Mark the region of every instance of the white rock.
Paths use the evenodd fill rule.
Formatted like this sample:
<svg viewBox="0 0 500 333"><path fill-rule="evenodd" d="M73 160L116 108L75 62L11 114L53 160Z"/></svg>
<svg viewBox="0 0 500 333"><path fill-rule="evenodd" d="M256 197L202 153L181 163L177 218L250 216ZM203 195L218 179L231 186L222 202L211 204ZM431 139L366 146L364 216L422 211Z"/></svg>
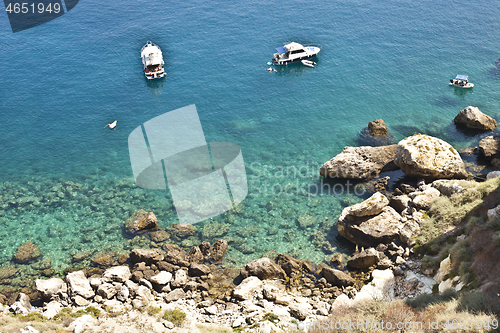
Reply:
<svg viewBox="0 0 500 333"><path fill-rule="evenodd" d="M101 296L105 299L111 299L115 294L116 296L117 291L116 287L113 284L109 283L104 283L100 285L97 291L97 294Z"/></svg>
<svg viewBox="0 0 500 333"><path fill-rule="evenodd" d="M175 272L175 276L174 280L170 283L172 288L176 288L183 287L185 286L188 280L188 278L186 270L180 269Z"/></svg>
<svg viewBox="0 0 500 333"><path fill-rule="evenodd" d="M129 290L125 285L121 285L117 290L118 290L116 296L117 300L124 302L128 299L130 294Z"/></svg>
<svg viewBox="0 0 500 333"><path fill-rule="evenodd" d="M57 278L52 278L50 279L45 280L37 279L35 280L36 290L42 293L43 297L47 299L50 299L52 295L53 295L59 292L67 293L67 288L66 284L63 279Z"/></svg>
<svg viewBox="0 0 500 333"><path fill-rule="evenodd" d="M360 304L358 303L374 299L377 300L384 300L390 301L394 296L394 275L392 269L386 269L384 270L374 270L372 273L372 281L366 285L362 287L360 291L356 295L353 301L354 304Z"/></svg>
<svg viewBox="0 0 500 333"><path fill-rule="evenodd" d="M29 310L24 307L19 301L15 302L10 306L10 312L11 310L14 314L18 314L27 315L29 312Z"/></svg>
<svg viewBox="0 0 500 333"><path fill-rule="evenodd" d="M142 306L146 306L150 304L154 299L153 295L151 293L150 289L144 286L139 286L139 287L136 293L136 300L139 300L141 305Z"/></svg>
<svg viewBox="0 0 500 333"><path fill-rule="evenodd" d="M450 254L448 257L441 261L439 270L438 271L434 277L434 279L437 283L441 283L446 275L450 273L451 271L451 261Z"/></svg>
<svg viewBox="0 0 500 333"><path fill-rule="evenodd" d="M96 325L97 321L90 315L85 315L78 318L70 324L68 328L74 331L72 332L75 333L82 333L87 330L92 331L93 326Z"/></svg>
<svg viewBox="0 0 500 333"><path fill-rule="evenodd" d="M128 266L116 266L106 270L103 275L103 278L113 281L119 282L123 283L131 278L132 275Z"/></svg>
<svg viewBox="0 0 500 333"><path fill-rule="evenodd" d="M294 303L289 306L290 314L294 317L300 320L304 320L311 314L312 306L308 303L303 302L299 303Z"/></svg>
<svg viewBox="0 0 500 333"><path fill-rule="evenodd" d="M232 326L234 328L239 327L245 324L245 318L244 318L240 316L238 317L233 321Z"/></svg>
<svg viewBox="0 0 500 333"><path fill-rule="evenodd" d="M493 171L488 173L486 179L487 177L487 180L495 178L500 177L500 171Z"/></svg>
<svg viewBox="0 0 500 333"><path fill-rule="evenodd" d="M258 277L254 276L250 276L243 280L233 291L233 296L238 299L245 300L251 299L254 293L258 290L262 289L263 283Z"/></svg>
<svg viewBox="0 0 500 333"><path fill-rule="evenodd" d="M169 272L165 271L161 271L160 273L150 278L150 281L159 285L165 285L170 282L172 278L172 274Z"/></svg>
<svg viewBox="0 0 500 333"><path fill-rule="evenodd" d="M76 296L75 296L73 300L74 300L75 305L80 306L87 306L91 303L89 301L82 297L78 295Z"/></svg>
<svg viewBox="0 0 500 333"><path fill-rule="evenodd" d="M283 332L275 326L272 322L268 321L264 321L259 327L256 331L258 333L274 333Z"/></svg>
<svg viewBox="0 0 500 333"><path fill-rule="evenodd" d="M376 215L382 212L383 208L389 204L389 201L386 196L379 192L376 192L370 197L364 201L355 205L348 207L348 214L359 217Z"/></svg>
<svg viewBox="0 0 500 333"><path fill-rule="evenodd" d="M76 271L71 273L67 274L66 281L70 290L74 296L79 295L87 299L92 298L95 294L90 284L83 271Z"/></svg>
<svg viewBox="0 0 500 333"><path fill-rule="evenodd" d="M439 197L441 193L440 192L439 190L433 187L428 187L428 188L421 192L414 192L409 195L413 200L413 202L417 208L427 210L429 209L431 204L435 199Z"/></svg>
<svg viewBox="0 0 500 333"><path fill-rule="evenodd" d="M31 326L27 326L23 329L21 329L21 333L38 333L40 332Z"/></svg>
<svg viewBox="0 0 500 333"><path fill-rule="evenodd" d="M51 319L58 314L63 307L59 302L55 301L52 301L45 305L45 311L41 314L47 318Z"/></svg>

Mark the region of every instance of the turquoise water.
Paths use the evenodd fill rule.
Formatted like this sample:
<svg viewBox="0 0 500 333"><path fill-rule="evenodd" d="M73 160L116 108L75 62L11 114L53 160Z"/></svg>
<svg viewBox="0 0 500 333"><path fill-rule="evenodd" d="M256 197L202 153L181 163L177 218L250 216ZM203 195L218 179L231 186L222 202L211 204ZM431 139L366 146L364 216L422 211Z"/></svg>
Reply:
<svg viewBox="0 0 500 333"><path fill-rule="evenodd" d="M482 135L469 136L456 130L451 120L462 109L471 104L500 121L500 70L494 63L500 56L500 4L490 0L478 4L464 1L443 2L425 1L336 1L320 2L292 1L289 5L260 1L213 2L191 1L176 3L141 1L114 1L110 3L82 0L72 11L55 20L32 29L12 34L5 12L0 13L0 235L0 265L8 263L19 244L33 240L52 261L53 266L62 269L71 263L70 253L90 249L126 252L133 245L121 230L125 220L138 208L155 212L162 228L178 221L167 192L140 190L133 182L126 138L135 127L156 116L190 104L196 104L207 141L229 141L240 145L247 169L250 193L238 211L216 217L212 223L226 223L229 231L223 236L231 241L228 262L240 264L273 249L318 262L345 248L330 229L344 206L362 199L351 194L313 194L320 179L316 169L348 145L363 144L358 135L370 120L383 117L396 141L417 132L438 136L459 148L476 145ZM295 64L271 73L264 70L276 47L290 41L322 45L315 69ZM139 49L149 39L162 47L168 76L162 82L147 82L142 72ZM475 85L471 92L452 88L447 83L457 74L467 74ZM211 236L207 222L197 224L198 236L183 242L185 248ZM288 182L299 189L288 195L278 193ZM116 119L119 125L113 132L103 126ZM302 230L297 221L299 217L312 225ZM303 170L301 174L280 172L287 169Z"/></svg>

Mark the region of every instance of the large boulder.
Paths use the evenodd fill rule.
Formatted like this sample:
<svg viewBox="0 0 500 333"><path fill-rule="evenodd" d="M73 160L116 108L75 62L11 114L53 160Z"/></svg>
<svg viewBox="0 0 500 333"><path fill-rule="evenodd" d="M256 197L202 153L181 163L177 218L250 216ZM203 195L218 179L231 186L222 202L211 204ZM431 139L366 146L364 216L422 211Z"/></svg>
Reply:
<svg viewBox="0 0 500 333"><path fill-rule="evenodd" d="M497 123L494 119L487 115L482 113L477 107L469 106L464 109L460 111L454 119L455 124L464 126L468 128L480 130L485 131L491 131L497 127Z"/></svg>
<svg viewBox="0 0 500 333"><path fill-rule="evenodd" d="M42 253L38 246L30 242L25 242L18 248L16 253L13 256L12 260L16 263L22 264L26 264L31 262L34 261L42 256Z"/></svg>
<svg viewBox="0 0 500 333"><path fill-rule="evenodd" d="M488 136L480 141L478 145L481 152L485 158L489 160L493 158L499 158L500 156L500 136Z"/></svg>
<svg viewBox="0 0 500 333"><path fill-rule="evenodd" d="M377 119L373 121L371 121L369 122L368 127L369 129L372 133L374 135L384 136L389 134L388 128L387 127L383 119Z"/></svg>
<svg viewBox="0 0 500 333"><path fill-rule="evenodd" d="M69 289L73 296L78 295L82 296L84 298L88 299L96 295L95 294L91 286L83 271L76 271L71 273L67 274L66 279Z"/></svg>
<svg viewBox="0 0 500 333"><path fill-rule="evenodd" d="M362 202L358 204L348 207L348 211L347 213L351 215L360 217L365 216L371 216L376 215L382 212L383 208L389 204L389 201L386 196L380 193L381 192L376 192L369 198Z"/></svg>
<svg viewBox="0 0 500 333"><path fill-rule="evenodd" d="M305 261L293 258L293 257L283 254L278 254L277 258L277 262L279 266L283 269L288 276L290 276L292 272L300 272L298 271L310 272L313 268L310 262Z"/></svg>
<svg viewBox="0 0 500 333"><path fill-rule="evenodd" d="M249 262L244 265L240 270L240 274L244 280L245 279L250 276L257 276L260 280L277 278L284 279L285 277L285 273L283 269L268 258L264 257Z"/></svg>
<svg viewBox="0 0 500 333"><path fill-rule="evenodd" d="M261 289L263 285L263 283L259 278L254 276L252 276L245 278L233 291L233 296L237 299L244 300L248 300L252 298L254 292Z"/></svg>
<svg viewBox="0 0 500 333"><path fill-rule="evenodd" d="M430 208L431 204L435 199L439 197L441 193L440 192L439 190L429 185L426 185L427 189L426 187L423 191L417 191L409 194L409 196L413 201L413 203L416 207L418 209L428 210Z"/></svg>
<svg viewBox="0 0 500 333"><path fill-rule="evenodd" d="M218 239L214 244L210 253L211 258L215 261L219 261L223 258L226 253L228 249L228 243L227 241L222 239Z"/></svg>
<svg viewBox="0 0 500 333"><path fill-rule="evenodd" d="M165 256L164 260L169 263L179 266L187 267L189 266L189 262L187 260L187 256L186 252L177 245L175 244L164 244L162 247L165 252Z"/></svg>
<svg viewBox="0 0 500 333"><path fill-rule="evenodd" d="M156 216L151 212L147 212L141 209L137 211L127 220L125 224L125 228L126 232L132 235L137 235L142 234L149 231L155 231L160 230L160 227L158 226Z"/></svg>
<svg viewBox="0 0 500 333"><path fill-rule="evenodd" d="M135 249L130 252L130 258L132 262L132 263L145 262L147 266L148 265L155 263L164 259L164 253L159 249L154 248L156 249Z"/></svg>
<svg viewBox="0 0 500 333"><path fill-rule="evenodd" d="M399 168L393 163L396 152L396 145L391 145L387 146L373 147L368 146L356 147L345 147L343 151L329 161L323 164L320 170L320 174L327 178L369 179L378 176L381 172L395 170Z"/></svg>
<svg viewBox="0 0 500 333"><path fill-rule="evenodd" d="M110 281L114 281L123 283L131 278L132 275L128 266L116 266L106 270L103 275L104 278Z"/></svg>
<svg viewBox="0 0 500 333"><path fill-rule="evenodd" d="M368 268L373 265L377 264L380 260L378 251L373 248L368 249L364 250L353 255L347 262L347 266L356 269L363 269Z"/></svg>
<svg viewBox="0 0 500 333"><path fill-rule="evenodd" d="M197 233L197 229L194 225L190 224L188 224L174 223L166 229L170 234L170 236L178 241L193 236Z"/></svg>
<svg viewBox="0 0 500 333"><path fill-rule="evenodd" d="M50 299L52 295L56 294L60 292L65 293L67 292L67 288L66 284L63 279L57 278L53 278L45 280L37 279L35 281L36 290L41 293L43 298Z"/></svg>
<svg viewBox="0 0 500 333"><path fill-rule="evenodd" d="M394 161L407 176L430 178L466 178L468 175L465 169L465 166L458 152L448 143L440 139L426 135L421 134L417 134L400 141L397 146L396 156Z"/></svg>
<svg viewBox="0 0 500 333"><path fill-rule="evenodd" d="M381 243L390 243L395 239L399 238L399 231L404 225L402 218L391 206L385 206L380 214L373 216L364 216L360 217L349 214L349 207L345 208L339 218L337 226L338 233L342 236L354 243L364 247L375 247Z"/></svg>

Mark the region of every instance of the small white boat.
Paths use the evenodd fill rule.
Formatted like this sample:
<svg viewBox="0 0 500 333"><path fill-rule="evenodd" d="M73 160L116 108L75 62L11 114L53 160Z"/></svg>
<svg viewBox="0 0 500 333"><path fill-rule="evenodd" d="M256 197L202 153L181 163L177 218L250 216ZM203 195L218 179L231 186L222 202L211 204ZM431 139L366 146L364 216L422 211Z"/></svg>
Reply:
<svg viewBox="0 0 500 333"><path fill-rule="evenodd" d="M314 46L304 46L295 42L293 42L277 48L276 49L277 53L275 53L272 62L276 65L287 65L291 63L298 62L303 60L307 60L317 55L321 51L320 47Z"/></svg>
<svg viewBox="0 0 500 333"><path fill-rule="evenodd" d="M141 48L141 57L146 78L151 79L157 79L166 76L164 69L164 63L162 54L161 50L158 45L155 44L149 41Z"/></svg>
<svg viewBox="0 0 500 333"><path fill-rule="evenodd" d="M469 82L468 81L468 76L464 75L457 75L455 79L450 79L450 81L449 85L452 86L460 88L468 89L474 87L474 84Z"/></svg>
<svg viewBox="0 0 500 333"><path fill-rule="evenodd" d="M306 66L313 67L315 67L313 66L317 64L318 63L309 60L302 60L301 63Z"/></svg>

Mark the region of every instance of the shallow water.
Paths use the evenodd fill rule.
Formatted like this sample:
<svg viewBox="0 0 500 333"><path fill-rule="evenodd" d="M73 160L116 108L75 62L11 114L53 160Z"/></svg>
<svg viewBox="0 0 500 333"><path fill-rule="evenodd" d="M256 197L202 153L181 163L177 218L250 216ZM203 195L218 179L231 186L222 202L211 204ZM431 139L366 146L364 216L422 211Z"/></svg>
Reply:
<svg viewBox="0 0 500 333"><path fill-rule="evenodd" d="M196 1L177 3L125 2L101 3L93 0L81 1L71 12L41 26L14 34L10 30L5 12L0 13L0 122L3 126L0 132L0 264L7 264L18 246L27 241L35 242L60 270L71 264L71 253L87 249L125 251L134 246L121 230L125 220L139 208L154 212L163 228L178 221L168 192L140 189L134 184L126 140L132 130L149 119L187 105L196 104L207 142L226 141L240 145L246 166L250 193L238 210L198 224L198 237L184 242L185 248L210 237L208 223L227 223L229 230L223 237L232 241L227 261L238 265L272 250L319 262L346 247L337 240L333 226L343 207L359 201L364 197L340 192L315 194L320 180L317 169L346 146L363 144L359 134L370 120L383 117L396 141L418 132L437 136L459 148L474 146L483 135L470 136L455 129L451 119L462 109L470 104L499 120L500 69L494 64L499 55L500 6L492 0L478 4L462 1L439 3L428 1L390 1L379 4L368 1L337 1L322 3L295 1L284 9L266 1L219 3ZM274 74L264 70L276 47L290 41L322 45L315 69L297 64L281 68ZM148 39L162 47L168 77L160 82L147 82L142 72L139 50ZM447 82L457 74L468 74L475 87L469 91L449 87ZM117 119L118 128L112 132L103 125ZM302 229L298 220L300 216L311 226ZM290 193L281 192L289 182ZM320 247L328 240L330 248Z"/></svg>

